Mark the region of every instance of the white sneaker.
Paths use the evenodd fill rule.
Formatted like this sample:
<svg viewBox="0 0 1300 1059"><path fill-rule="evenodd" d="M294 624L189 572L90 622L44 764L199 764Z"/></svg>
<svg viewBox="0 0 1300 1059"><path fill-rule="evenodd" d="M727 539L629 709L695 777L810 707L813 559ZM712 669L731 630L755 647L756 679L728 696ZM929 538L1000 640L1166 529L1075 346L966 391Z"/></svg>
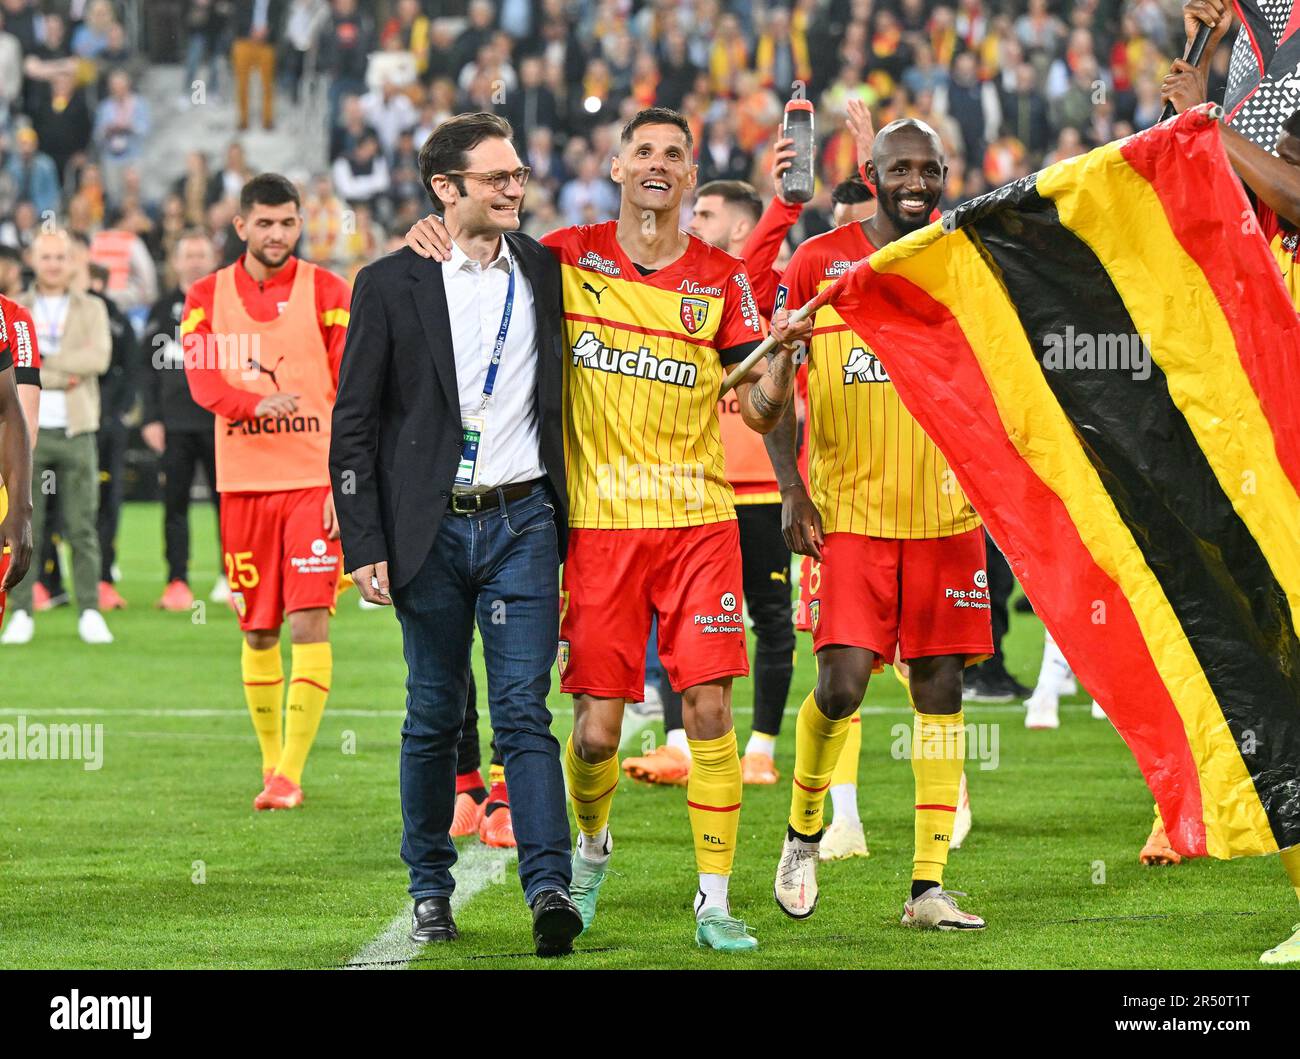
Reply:
<svg viewBox="0 0 1300 1059"><path fill-rule="evenodd" d="M98 610L86 609L80 616L78 624L78 631L81 639L88 644L111 644L114 639L106 624L102 615Z"/></svg>
<svg viewBox="0 0 1300 1059"><path fill-rule="evenodd" d="M209 601L215 604L228 604L230 601L230 592L228 583L226 578L223 576L218 578L209 596Z"/></svg>
<svg viewBox="0 0 1300 1059"><path fill-rule="evenodd" d="M830 861L869 856L863 825L860 821L837 815L826 829L819 847L818 856L820 861Z"/></svg>
<svg viewBox="0 0 1300 1059"><path fill-rule="evenodd" d="M26 610L15 610L9 617L7 627L0 639L0 644L9 645L20 645L29 643L32 639L34 634L34 619Z"/></svg>
<svg viewBox="0 0 1300 1059"><path fill-rule="evenodd" d="M1107 720L1108 718L1105 712L1098 702L1098 701L1094 699L1091 706L1091 718L1099 720Z"/></svg>
<svg viewBox="0 0 1300 1059"><path fill-rule="evenodd" d="M1048 692L1038 688L1026 701L1025 727L1029 729L1047 730L1059 728L1059 698L1055 692Z"/></svg>
<svg viewBox="0 0 1300 1059"><path fill-rule="evenodd" d="M818 898L816 873L819 851L819 842L790 838L787 833L776 875L774 894L777 902L783 912L795 919L806 919L814 912Z"/></svg>
<svg viewBox="0 0 1300 1059"><path fill-rule="evenodd" d="M949 930L972 930L985 929L985 921L977 916L960 910L954 900L954 896L967 896L963 893L943 890L940 886L932 886L918 897L905 902L901 922L904 926L928 929Z"/></svg>
<svg viewBox="0 0 1300 1059"><path fill-rule="evenodd" d="M963 772L960 784L959 794L950 845L951 850L959 849L971 830L972 824L972 816L967 784L965 773Z"/></svg>

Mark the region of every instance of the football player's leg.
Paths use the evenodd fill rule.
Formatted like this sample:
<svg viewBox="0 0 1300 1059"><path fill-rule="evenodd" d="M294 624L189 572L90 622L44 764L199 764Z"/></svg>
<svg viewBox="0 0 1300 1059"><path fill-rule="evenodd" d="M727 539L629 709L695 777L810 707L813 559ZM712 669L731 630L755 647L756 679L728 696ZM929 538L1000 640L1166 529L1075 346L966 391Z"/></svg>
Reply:
<svg viewBox="0 0 1300 1059"><path fill-rule="evenodd" d="M570 895L582 914L585 929L591 926L612 847L608 824L620 773L618 755L625 701L639 700L644 693L645 645L649 633L650 609L640 551L642 530L572 530L563 571L562 611L558 662L563 692L574 695L574 727L565 747L564 764L570 799L579 833L573 856Z"/></svg>
<svg viewBox="0 0 1300 1059"><path fill-rule="evenodd" d="M904 925L953 929L981 929L985 921L961 910L941 885L959 805L966 750L964 719L962 711L962 672L968 662L990 656L992 643L984 562L985 547L982 528L950 537L904 542L901 584L900 650L909 667L909 690L915 713L911 756L915 790L915 847L911 898L904 904Z"/></svg>
<svg viewBox="0 0 1300 1059"><path fill-rule="evenodd" d="M1153 825L1147 840L1140 853L1140 863L1147 866L1178 865L1183 858L1171 847L1158 806L1155 804Z"/></svg>
<svg viewBox="0 0 1300 1059"><path fill-rule="evenodd" d="M465 715L457 745L456 760L456 802L450 835L454 838L479 833L488 792L483 780L480 768L481 753L478 728L477 693L476 682L471 668L467 676L468 690Z"/></svg>
<svg viewBox="0 0 1300 1059"><path fill-rule="evenodd" d="M329 487L296 491L285 500L281 572L284 585L284 602L292 633L292 663L287 696L284 751L272 783L282 789L288 801L300 800L302 775L326 705L332 681L333 660L328 625L335 605L337 580L343 562L340 541L327 539L323 527L323 510Z"/></svg>
<svg viewBox="0 0 1300 1059"><path fill-rule="evenodd" d="M1261 955L1261 962L1271 964L1279 964L1300 963L1300 924L1297 924L1291 937ZM1294 847L1281 853L1281 858L1290 883L1295 892L1297 899L1300 899L1300 847Z"/></svg>
<svg viewBox="0 0 1300 1059"><path fill-rule="evenodd" d="M852 716L844 743L831 776L829 791L833 812L831 823L827 826L819 847L819 859L823 861L836 860L869 855L858 807L858 771L862 740L860 711Z"/></svg>
<svg viewBox="0 0 1300 1059"><path fill-rule="evenodd" d="M795 637L791 608L790 555L781 532L779 504L738 505L745 599L755 632L755 653L753 671L754 706L753 725L741 764L745 784L775 784L779 778L774 762L775 741L779 735L793 672Z"/></svg>
<svg viewBox="0 0 1300 1059"><path fill-rule="evenodd" d="M220 508L220 532L225 567L231 590L231 602L244 638L240 655L244 695L261 752L264 788L280 762L282 753L285 683L280 651L280 632L283 610L282 584L280 576L280 499L275 493L262 496L228 494Z"/></svg>

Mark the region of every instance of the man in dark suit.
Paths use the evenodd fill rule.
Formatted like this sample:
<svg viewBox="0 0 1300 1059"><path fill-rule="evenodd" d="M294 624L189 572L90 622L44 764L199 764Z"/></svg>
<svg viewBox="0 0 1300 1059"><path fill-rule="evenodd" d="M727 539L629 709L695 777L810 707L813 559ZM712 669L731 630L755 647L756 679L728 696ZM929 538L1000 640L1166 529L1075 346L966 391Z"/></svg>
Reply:
<svg viewBox="0 0 1300 1059"><path fill-rule="evenodd" d="M583 923L569 896L571 851L559 750L545 702L558 638L558 566L566 544L567 509L562 434L561 302L558 265L546 248L516 232L528 170L520 164L506 120L481 112L457 116L441 124L419 152L421 177L455 242L449 262L432 261L404 248L364 268L357 277L335 408L330 461L347 567L366 600L395 606L403 633L408 695L401 756L402 856L410 871L415 941L449 941L458 936L450 908L456 853L448 834L454 814L456 747L466 706L472 628L477 615L487 668L491 717L512 797L520 876L532 913L538 955L566 954Z"/></svg>

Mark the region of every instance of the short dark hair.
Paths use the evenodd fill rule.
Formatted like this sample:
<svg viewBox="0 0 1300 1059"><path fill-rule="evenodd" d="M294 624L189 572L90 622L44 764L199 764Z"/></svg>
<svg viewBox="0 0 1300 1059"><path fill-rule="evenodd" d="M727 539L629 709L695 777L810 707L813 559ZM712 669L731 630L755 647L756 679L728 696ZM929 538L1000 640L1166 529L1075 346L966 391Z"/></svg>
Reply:
<svg viewBox="0 0 1300 1059"><path fill-rule="evenodd" d="M636 129L646 125L668 124L679 128L684 134L688 150L693 153L694 147L693 137L688 121L678 112L667 107L653 106L641 110L624 125L620 137L621 144L625 146L631 141Z"/></svg>
<svg viewBox="0 0 1300 1059"><path fill-rule="evenodd" d="M0 261L7 261L21 265L22 263L22 255L20 250L16 247L11 246L7 244L0 244Z"/></svg>
<svg viewBox="0 0 1300 1059"><path fill-rule="evenodd" d="M762 201L753 186L744 181L720 179L711 181L696 189L696 201L705 196L714 195L720 197L730 205L736 206L748 214L756 224L761 217L763 212Z"/></svg>
<svg viewBox="0 0 1300 1059"><path fill-rule="evenodd" d="M854 205L873 200L877 197L869 185L864 182L859 176L856 175L835 185L831 194L832 204Z"/></svg>
<svg viewBox="0 0 1300 1059"><path fill-rule="evenodd" d="M241 191L239 205L241 215L248 215L256 205L278 206L291 202L300 209L301 201L297 189L293 183L281 174L266 172L255 176L245 183Z"/></svg>
<svg viewBox="0 0 1300 1059"><path fill-rule="evenodd" d="M107 285L110 278L110 270L105 266L96 262L91 262L88 266L88 275L94 281Z"/></svg>
<svg viewBox="0 0 1300 1059"><path fill-rule="evenodd" d="M508 121L498 115L487 112L473 112L453 116L442 122L430 135L420 149L418 159L421 182L432 203L440 211L444 206L431 189L432 176L466 168L468 153L485 140L491 138L513 139L513 130ZM452 176L451 181L461 195L467 194L462 176Z"/></svg>

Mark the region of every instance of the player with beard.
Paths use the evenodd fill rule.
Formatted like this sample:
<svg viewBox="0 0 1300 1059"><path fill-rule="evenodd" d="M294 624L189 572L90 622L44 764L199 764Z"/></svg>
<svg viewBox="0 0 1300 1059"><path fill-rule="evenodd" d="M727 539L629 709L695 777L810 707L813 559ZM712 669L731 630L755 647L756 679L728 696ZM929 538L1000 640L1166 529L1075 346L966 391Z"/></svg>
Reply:
<svg viewBox="0 0 1300 1059"><path fill-rule="evenodd" d="M300 199L292 183L279 174L263 173L243 186L235 230L248 249L235 263L192 284L186 298L180 328L187 378L195 401L215 414L216 487L220 495L221 540L232 602L244 635L241 660L244 693L261 749L264 787L254 800L255 809L291 809L303 804L302 773L324 709L333 672L329 630L342 558L328 466L331 419L349 316L350 290L344 278L292 255L302 231ZM292 638L292 667L286 697L279 636L287 614Z"/></svg>
<svg viewBox="0 0 1300 1059"><path fill-rule="evenodd" d="M812 915L818 899L816 874L826 791L871 676L898 655L910 668L910 692L915 711L911 756L916 795L913 881L902 919L903 925L944 929L981 929L985 921L960 909L942 883L958 800L965 753L961 694L963 667L991 655L990 610L968 605L971 588L987 593L981 521L960 488L943 456L905 409L879 360L830 307L816 313L809 352L809 490L805 490L795 459L793 413L767 439L783 497L783 525L791 550L813 557L809 603L819 680L799 711L791 811L774 891L780 908L796 920ZM877 186L879 208L874 216L807 241L797 249L784 275L777 305L801 306L857 261L928 223L942 193L947 170L938 136L924 123L906 118L886 126L876 138L866 178ZM772 332L784 335L785 313L777 309ZM948 591L963 589L965 605L958 607Z"/></svg>

